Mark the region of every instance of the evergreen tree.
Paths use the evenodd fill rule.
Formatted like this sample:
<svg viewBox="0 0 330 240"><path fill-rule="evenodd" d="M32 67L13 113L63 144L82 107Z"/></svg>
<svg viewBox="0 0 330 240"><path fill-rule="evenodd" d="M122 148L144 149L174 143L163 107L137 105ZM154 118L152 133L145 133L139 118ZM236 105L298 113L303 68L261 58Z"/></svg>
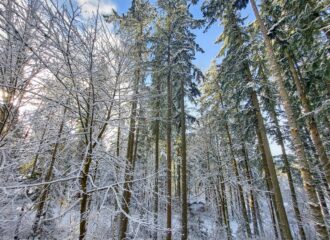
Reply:
<svg viewBox="0 0 330 240"><path fill-rule="evenodd" d="M299 160L301 164L301 174L303 178L304 182L304 186L309 197L310 201L310 206L311 210L315 223L315 228L318 234L321 239L327 239L328 235L324 221L318 201L315 189L313 187L314 183L309 169L308 161L306 155L299 132L297 124L292 108L290 104L290 100L286 89L284 79L282 74L281 69L276 59L270 39L265 25L259 13L258 9L254 0L251 0L251 4L255 15L257 20L264 39L266 51L267 51L268 60L271 64L271 69L276 79L276 81L279 87L279 93L282 99L284 108L286 112L291 130L292 139L295 145L296 153Z"/></svg>
<svg viewBox="0 0 330 240"><path fill-rule="evenodd" d="M230 2L226 3L219 3L216 5L216 9L222 9L221 14L214 10L214 6L205 4L203 7L205 16L211 19L211 20L218 16L222 19L222 21L225 26L224 31L218 40L219 41L225 41L220 52L221 55L226 54L226 58L222 61L226 72L228 72L228 76L233 73L239 73L242 78L251 86L253 82L252 76L247 58L248 54L247 48L244 44L244 36L239 28L237 17L235 13L235 8L238 6L242 6L237 2ZM280 228L282 236L288 239L292 238L286 213L284 208L281 191L279 185L274 164L270 150L268 139L266 135L266 131L265 126L256 92L252 88L250 95L252 105L254 109L257 123L257 135L262 147L261 149L264 153L265 167L265 171L270 174L271 184L271 189L274 191L275 203L278 214ZM238 61L237 56L241 56ZM228 81L233 81L229 77ZM240 3L244 6L245 2ZM241 64L237 64L237 62L241 62Z"/></svg>
<svg viewBox="0 0 330 240"><path fill-rule="evenodd" d="M195 36L191 31L192 28L200 27L201 22L193 19L192 15L189 12L188 1L158 1L158 5L162 10L164 15L158 23L158 33L155 39L155 45L159 51L157 60L161 63L158 67L165 73L167 84L167 165L168 169L167 184L168 191L167 220L167 228L171 228L171 199L172 195L171 191L172 181L172 151L171 147L172 137L172 125L174 122L173 112L178 111L179 120L181 149L182 189L182 239L187 239L188 235L188 210L187 171L186 142L186 124L185 95L192 99L198 92L194 80L199 80L201 76L200 70L195 67L192 62L194 58L196 50L201 50L195 42ZM160 23L165 27L159 27ZM167 238L171 238L169 232ZM181 185L181 181L177 184ZM178 79L178 81L173 80Z"/></svg>

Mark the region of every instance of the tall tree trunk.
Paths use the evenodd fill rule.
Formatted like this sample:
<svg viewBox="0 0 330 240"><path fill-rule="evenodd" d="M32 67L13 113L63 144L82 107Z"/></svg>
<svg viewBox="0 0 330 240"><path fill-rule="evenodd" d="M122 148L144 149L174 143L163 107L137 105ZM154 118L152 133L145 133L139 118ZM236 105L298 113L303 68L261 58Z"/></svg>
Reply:
<svg viewBox="0 0 330 240"><path fill-rule="evenodd" d="M158 223L158 218L159 192L159 184L158 179L159 173L158 175L159 169L159 148L160 128L160 98L161 90L160 81L158 77L157 80L157 91L156 108L156 112L155 133L155 176L154 197L154 225L156 226ZM157 238L157 230L155 230L153 238L156 240Z"/></svg>
<svg viewBox="0 0 330 240"><path fill-rule="evenodd" d="M255 199L255 204L256 212L257 216L260 229L262 237L263 236L265 236L264 227L263 228L263 223L261 215L260 211L261 213L261 211L259 206L257 196Z"/></svg>
<svg viewBox="0 0 330 240"><path fill-rule="evenodd" d="M180 143L180 147L179 145L180 150L178 150L178 154L176 159L175 160L173 164L173 171L176 175L175 180L175 187L176 185L175 195L178 199L180 202L182 199L182 188L181 171L181 165L180 158L182 157L181 154L182 143Z"/></svg>
<svg viewBox="0 0 330 240"><path fill-rule="evenodd" d="M314 222L314 224L317 234L320 239L329 239L329 237L325 224L318 200L310 170L309 169L308 163L302 143L298 130L298 125L294 116L293 111L290 104L290 100L287 92L285 88L285 82L283 77L281 73L282 72L280 67L276 60L275 54L274 54L271 42L267 34L267 30L265 25L260 15L254 0L250 0L252 7L254 13L258 23L263 36L266 49L268 55L268 59L272 67L275 79L279 87L279 93L281 98L283 102L284 108L287 115L289 124L291 129L291 135L294 143L297 156L301 165L301 173L304 183L304 187L308 196L309 200L309 204ZM285 237L288 239L292 239L289 229L285 229Z"/></svg>
<svg viewBox="0 0 330 240"><path fill-rule="evenodd" d="M138 147L135 144L136 121L137 113L137 104L138 86L140 82L141 74L141 70L139 66L136 72L135 87L134 95L135 93L135 98L132 104L130 122L128 141L127 154L126 156L127 160L127 164L125 168L125 177L123 191L122 201L121 203L123 212L120 214L120 218L119 239L122 240L127 238L126 234L128 226L128 218L131 196L131 190L133 177L135 160L134 157L136 157L135 150Z"/></svg>
<svg viewBox="0 0 330 240"><path fill-rule="evenodd" d="M276 216L278 215L275 209L275 200L272 194L267 194L270 206L269 204L269 210L270 212L273 225L274 235L275 235L275 239L279 239L279 235L278 231L277 222L278 217ZM270 189L270 188L269 184L265 183L267 184L267 188ZM281 232L281 229L280 230Z"/></svg>
<svg viewBox="0 0 330 240"><path fill-rule="evenodd" d="M226 185L224 180L224 176L223 176L225 171L223 168L222 164L221 166L220 151L220 144L218 136L216 134L216 144L218 152L217 157L218 166L219 170L219 175L217 178L217 186L219 186L221 192L220 196L221 198L223 218L223 222L226 228L227 240L231 240L232 238L232 232L229 219L228 204L228 200L226 194Z"/></svg>
<svg viewBox="0 0 330 240"><path fill-rule="evenodd" d="M306 239L306 235L304 230L303 228L303 224L301 215L298 204L297 197L292 176L290 164L288 160L285 148L283 139L281 134L280 132L279 138L279 142L282 154L282 158L284 163L285 170L287 174L290 192L291 197L294 211L298 226L299 234L301 239L304 240ZM276 125L278 123L276 118ZM278 129L280 127L277 125Z"/></svg>
<svg viewBox="0 0 330 240"><path fill-rule="evenodd" d="M135 70L134 83L134 98L132 103L131 112L129 132L128 139L128 144L126 157L127 159L127 164L125 169L125 173L124 187L121 205L122 205L122 211L120 215L119 240L122 240L127 238L126 234L128 226L128 217L131 198L131 192L134 169L137 147L137 140L135 145L134 143L135 141L136 128L137 108L138 102L139 86L142 82L142 64L143 62L142 53L143 23L138 16L137 18L139 25L138 34L136 38L136 49L137 51L136 56L137 62L137 66ZM133 3L134 9L135 7L135 3Z"/></svg>
<svg viewBox="0 0 330 240"><path fill-rule="evenodd" d="M284 167L287 174L290 192L292 202L295 215L297 222L298 227L299 235L302 240L306 240L306 235L304 230L300 211L298 202L291 171L291 167L288 159L285 147L283 135L280 126L278 118L278 114L276 112L274 103L273 105L272 103L269 110L269 114L271 119L275 126L276 130L276 137L277 142L280 146L282 154L282 159L284 163ZM261 77L263 82L266 86L269 84L263 68L261 68ZM269 99L273 99L273 97L267 86L266 92L267 90L266 95Z"/></svg>
<svg viewBox="0 0 330 240"><path fill-rule="evenodd" d="M271 218L273 223L273 227L275 238L278 239L278 234L277 221L275 220L279 219L279 215L277 211L275 211L276 204L276 200L274 196L272 184L272 182L270 178L269 179L270 175L269 170L267 166L267 163L265 151L263 147L262 139L260 131L256 125L256 133L258 141L259 149L261 156L263 168L265 172L265 176L266 188L268 192L266 194L267 197L270 205L270 210Z"/></svg>
<svg viewBox="0 0 330 240"><path fill-rule="evenodd" d="M223 200L221 196L220 190L220 186L218 186L218 181L212 181L212 183L215 194L214 193L216 205L218 218L219 225L223 226L224 224L224 215L222 207L224 203L221 201Z"/></svg>
<svg viewBox="0 0 330 240"><path fill-rule="evenodd" d="M181 239L183 240L187 240L188 238L188 209L187 188L187 166L186 145L186 121L185 108L184 99L185 95L184 90L184 81L185 80L181 79L180 84L180 101L181 121L180 119L181 125L181 157L182 179L182 228Z"/></svg>
<svg viewBox="0 0 330 240"><path fill-rule="evenodd" d="M222 200L221 199L222 205L222 210L223 214L224 222L226 229L227 239L230 240L232 239L232 233L229 218L228 206L226 192L226 188L222 172L222 167L220 167L220 171L219 169L220 175L218 179L218 186L219 186L221 190L221 194Z"/></svg>
<svg viewBox="0 0 330 240"><path fill-rule="evenodd" d="M206 202L210 202L212 198L212 185L214 185L214 180L212 177L208 177L210 178L207 178L207 182L204 187L205 191L205 200ZM210 138L209 141L206 146L206 154L207 162L206 160L207 168L206 166L207 172L208 172L212 171L211 170L210 162L209 145L212 145L212 138L211 127L212 126L208 125L209 135Z"/></svg>
<svg viewBox="0 0 330 240"><path fill-rule="evenodd" d="M314 115L312 112L311 104L306 94L305 88L303 84L299 78L291 53L286 48L285 53L288 63L298 94L303 109L303 113L306 114L306 121L309 132L317 152L319 161L324 172L327 180L328 184L330 184L330 163L324 146L320 136L319 132Z"/></svg>
<svg viewBox="0 0 330 240"><path fill-rule="evenodd" d="M283 238L288 240L292 239L289 222L288 221L286 212L283 204L283 200L282 195L279 184L275 167L271 153L263 118L261 114L261 111L258 98L256 93L253 89L251 92L251 98L255 113L257 122L257 132L259 132L260 139L265 156L266 163L266 167L268 168L270 178L272 183L271 187L274 194L275 199L276 211L278 214L278 219L281 233ZM252 82L252 76L250 71L248 67L246 67L246 75L248 82Z"/></svg>
<svg viewBox="0 0 330 240"><path fill-rule="evenodd" d="M126 239L126 233L128 225L128 217L131 197L131 189L133 177L133 173L134 169L133 167L134 163L134 146L135 130L137 104L135 100L132 105L130 124L130 129L128 141L127 156L127 164L125 168L125 177L123 190L122 203L121 202L123 212L120 214L120 218L119 239L122 239L120 240Z"/></svg>
<svg viewBox="0 0 330 240"><path fill-rule="evenodd" d="M298 226L299 234L301 239L304 240L306 239L306 235L304 230L303 228L303 224L301 215L298 204L297 197L292 176L290 164L288 160L284 144L284 141L281 134L280 133L279 142L282 154L282 158L284 163L285 170L287 174L290 192L292 202L294 211ZM278 123L279 122L275 123L278 124ZM276 127L279 128L279 126Z"/></svg>
<svg viewBox="0 0 330 240"><path fill-rule="evenodd" d="M167 61L167 65L168 69L167 78L167 124L166 128L167 128L166 146L167 164L167 206L166 205L167 213L167 218L166 223L167 229L166 240L172 240L172 148L171 143L172 145L172 74L171 69L172 65L171 52L171 35L170 33L168 38ZM171 33L172 31L172 20L168 20L168 32Z"/></svg>

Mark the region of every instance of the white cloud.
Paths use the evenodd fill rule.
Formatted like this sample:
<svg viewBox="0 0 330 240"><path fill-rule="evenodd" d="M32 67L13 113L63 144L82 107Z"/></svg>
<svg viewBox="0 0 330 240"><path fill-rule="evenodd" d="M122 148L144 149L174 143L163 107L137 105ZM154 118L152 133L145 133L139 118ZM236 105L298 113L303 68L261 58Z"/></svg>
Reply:
<svg viewBox="0 0 330 240"><path fill-rule="evenodd" d="M110 0L77 0L78 4L80 5L82 9L82 13L84 17L90 17L97 12L97 11L99 7L99 13L102 14L108 14L112 12L112 9L116 9L116 5Z"/></svg>

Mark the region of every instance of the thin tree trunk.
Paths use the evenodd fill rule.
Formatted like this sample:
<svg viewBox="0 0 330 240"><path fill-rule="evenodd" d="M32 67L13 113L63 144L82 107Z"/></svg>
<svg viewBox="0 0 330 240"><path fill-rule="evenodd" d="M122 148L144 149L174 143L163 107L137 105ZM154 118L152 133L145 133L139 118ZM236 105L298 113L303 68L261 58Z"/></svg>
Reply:
<svg viewBox="0 0 330 240"><path fill-rule="evenodd" d="M167 135L167 141L166 145L167 159L167 196L166 201L167 199L167 207L166 205L167 213L167 217L166 223L167 229L166 240L171 240L172 238L172 182L172 145L171 147L172 141L172 86L172 74L171 69L172 65L171 54L171 40L170 35L168 39L167 60L168 67L167 80ZM168 25L168 32L171 33L172 24L171 21L173 20L169 20Z"/></svg>
<svg viewBox="0 0 330 240"><path fill-rule="evenodd" d="M255 201L255 197L253 189L252 182L253 177L249 166L249 160L248 151L247 151L243 137L242 133L241 135L241 139L242 153L244 160L245 169L247 178L248 180L248 184L250 187L249 200L249 204L252 214L252 220L254 229L254 233L255 235L259 235L258 223L257 216L257 211ZM236 109L236 110L238 114L238 109ZM239 118L238 120L240 122L241 122ZM240 129L240 133L242 132Z"/></svg>
<svg viewBox="0 0 330 240"><path fill-rule="evenodd" d="M221 190L222 201L220 201L224 204L222 206L222 210L224 214L224 223L226 228L227 238L229 240L233 239L232 238L232 233L230 224L229 219L228 205L227 203L226 190L224 181L223 176L221 173L219 177L219 181L218 185L220 186ZM220 168L220 173L222 172L222 168Z"/></svg>
<svg viewBox="0 0 330 240"><path fill-rule="evenodd" d="M122 239L120 240L126 239L126 233L128 225L128 218L129 217L125 216L129 214L129 210L131 195L131 187L133 178L133 174L134 168L133 170L134 160L134 143L136 116L137 104L135 100L132 105L132 113L130 121L130 130L128 142L127 155L127 164L125 170L125 176L122 200L122 211L124 211L120 214L120 218L119 239Z"/></svg>
<svg viewBox="0 0 330 240"><path fill-rule="evenodd" d="M30 177L33 177L35 173L36 167L38 162L39 154L40 156L41 147L44 141L44 137L46 133L48 126L48 121L42 133L41 138L39 143L37 152L33 162L33 165L32 170L30 175L32 176Z"/></svg>
<svg viewBox="0 0 330 240"><path fill-rule="evenodd" d="M117 129L117 133L116 148L116 156L119 157L120 155L120 143L121 129L119 126Z"/></svg>
<svg viewBox="0 0 330 240"><path fill-rule="evenodd" d="M138 32L136 47L137 45L137 68L135 71L134 94L135 96L133 100L131 111L130 123L128 140L127 155L127 165L125 169L125 174L124 187L122 199L122 212L120 216L119 239L122 240L127 238L126 234L128 226L128 217L131 198L131 190L134 171L134 167L136 155L137 145L134 144L136 129L137 106L138 102L139 85L142 81L142 53L142 44L141 40L143 36L143 23L138 18L139 22L139 34Z"/></svg>
<svg viewBox="0 0 330 240"><path fill-rule="evenodd" d="M263 223L260 211L260 208L258 203L258 199L256 197L255 199L255 206L258 220L261 233L264 237L265 234L263 226Z"/></svg>
<svg viewBox="0 0 330 240"><path fill-rule="evenodd" d="M226 192L226 187L223 174L224 174L223 166L221 166L220 151L221 148L220 147L219 139L217 135L215 135L216 139L216 144L218 152L217 157L217 162L220 164L218 165L219 171L219 175L217 178L217 185L219 186L221 193L220 197L221 195L222 208L224 224L226 228L227 240L231 240L232 238L232 233L230 224L229 219L228 205L227 200Z"/></svg>
<svg viewBox="0 0 330 240"><path fill-rule="evenodd" d="M225 225L224 218L224 213L222 207L224 203L223 202L223 198L221 196L220 186L219 183L221 181L215 179L213 181L212 179L212 184L215 194L216 205L219 224L220 225L222 226Z"/></svg>
<svg viewBox="0 0 330 240"><path fill-rule="evenodd" d="M212 193L211 189L213 184L213 178L211 177L210 176L207 180L207 185L206 183L204 187L205 191L205 198L206 202L207 202L211 201ZM212 145L212 137L211 128L209 124L208 126L209 134L210 138L208 144L207 143L206 148L207 168L207 172L210 172L211 170L210 161L209 146L207 145Z"/></svg>
<svg viewBox="0 0 330 240"><path fill-rule="evenodd" d="M3 99L0 99L4 102L1 104L0 105L0 139L3 139L9 131L13 116L12 115L13 107L14 107L12 103L12 93L9 91L7 91L7 95L9 96L5 96ZM3 94L6 94L6 90L5 93Z"/></svg>
<svg viewBox="0 0 330 240"><path fill-rule="evenodd" d="M140 119L139 122L138 121L135 137L134 147L133 160L133 173L132 173L134 176L134 172L137 158L138 151L138 147L140 134L140 123L139 125ZM142 116L140 115L141 111L140 110L139 116Z"/></svg>
<svg viewBox="0 0 330 240"><path fill-rule="evenodd" d="M93 173L92 177L92 181L95 182L97 174L99 163L99 161L96 161L96 162ZM88 202L87 209L90 209L92 203L92 199L93 199L91 195L88 199Z"/></svg>
<svg viewBox="0 0 330 240"><path fill-rule="evenodd" d="M116 148L116 156L119 157L120 155L120 146L121 130L120 124L121 114L121 90L120 88L118 92L119 106L118 115L119 121L119 125L117 129L117 133ZM119 79L118 73L117 75L117 79Z"/></svg>
<svg viewBox="0 0 330 240"><path fill-rule="evenodd" d="M218 181L216 181L212 184L214 185L215 196L217 212L219 224L220 226L224 226L225 225L224 214L222 207L224 203L222 202L223 198L221 197L220 186L217 185Z"/></svg>
<svg viewBox="0 0 330 240"><path fill-rule="evenodd" d="M174 159L173 164L173 168L172 170L175 176L175 182L174 180L175 189L175 193L174 195L178 198L179 202L181 202L182 194L181 170L180 163L181 165L180 161L182 156L181 155L181 144L182 146L181 142L177 153L177 158Z"/></svg>
<svg viewBox="0 0 330 240"><path fill-rule="evenodd" d="M277 221L278 217L277 218L276 214L277 216L274 204L275 200L272 194L267 194L270 205L269 208L270 206L270 212L273 225L274 235L275 235L275 239L279 239L278 229L277 225ZM269 185L267 184L268 185L268 189L270 189Z"/></svg>
<svg viewBox="0 0 330 240"><path fill-rule="evenodd" d="M156 101L156 108L157 114L156 112L155 132L155 171L156 175L155 176L154 197L154 225L157 226L158 222L158 217L159 193L158 173L159 171L159 148L160 128L160 99L161 89L159 78L157 78L157 96L158 94ZM155 229L153 238L156 240L157 238L157 229L156 231Z"/></svg>
<svg viewBox="0 0 330 240"><path fill-rule="evenodd" d="M321 187L320 186L316 181L316 190L319 198L322 211L324 215L325 219L329 219L329 212L325 197Z"/></svg>
<svg viewBox="0 0 330 240"><path fill-rule="evenodd" d="M306 235L304 230L303 228L303 224L298 202L296 192L294 186L291 170L290 164L288 160L283 140L282 135L280 135L279 142L281 148L283 163L284 161L285 170L287 174L290 192L291 197L293 205L294 213L295 211L295 216L297 221L299 233L301 239L304 240L306 239ZM276 127L279 128L279 126Z"/></svg>
<svg viewBox="0 0 330 240"><path fill-rule="evenodd" d="M285 170L287 174L290 192L291 197L293 205L294 213L295 211L295 216L297 221L299 233L301 239L304 240L306 239L306 235L304 230L303 228L303 224L298 202L296 192L294 186L291 170L290 164L288 160L283 140L282 135L280 135L279 142L281 148L283 163L284 161ZM278 125L277 128L279 127Z"/></svg>
<svg viewBox="0 0 330 240"><path fill-rule="evenodd" d="M294 143L297 156L301 165L301 173L304 183L304 187L308 196L309 200L309 204L314 222L314 224L317 234L320 239L329 239L329 237L323 217L318 200L310 170L309 169L308 163L302 143L298 130L298 125L294 116L293 111L290 104L290 100L287 92L285 88L285 82L283 77L281 73L282 72L280 67L276 60L275 55L273 51L271 42L267 34L267 30L265 25L259 13L258 9L254 0L250 0L252 7L254 13L258 23L263 36L266 49L268 55L268 59L272 67L274 74L275 79L279 87L279 94L282 99L285 111L287 115L289 124L291 129L291 135ZM290 229L285 228L285 239L292 239Z"/></svg>
<svg viewBox="0 0 330 240"><path fill-rule="evenodd" d="M40 227L39 224L42 216L45 214L44 209L48 197L50 184L44 184L42 188L40 195L40 198L37 207L36 218L33 225L32 229L33 231L34 237L38 235L40 231ZM55 163L56 159L61 136L63 131L65 120L66 110L68 109L64 108L63 117L57 136L57 139L52 152L50 164L43 182L47 182L51 181L53 174L53 170Z"/></svg>
<svg viewBox="0 0 330 240"><path fill-rule="evenodd" d="M185 80L181 79L180 84L180 97L181 125L181 155L182 177L182 230L181 239L183 240L187 240L188 238L188 209L187 188L187 166L186 145L186 119L184 101L185 94L184 93L184 81Z"/></svg>
<svg viewBox="0 0 330 240"><path fill-rule="evenodd" d="M137 113L137 99L134 99L133 103L132 103L130 123L128 140L127 155L126 154L127 160L127 164L125 170L125 176L122 200L122 211L124 211L120 214L120 218L119 239L122 240L127 238L126 234L128 226L128 217L131 197L131 190L133 177L135 160L134 157L136 157L135 150L136 149L135 144L136 121ZM138 85L140 81L141 74L140 71L139 67L136 72L135 93L136 98L138 94Z"/></svg>
<svg viewBox="0 0 330 240"><path fill-rule="evenodd" d="M259 231L258 227L256 209L255 202L255 198L254 193L252 189L252 175L250 170L248 156L246 148L244 142L242 142L242 155L243 153L245 167L247 179L248 179L248 183L251 189L250 190L250 196L249 203L252 214L252 219L254 231L254 234L258 236L259 235Z"/></svg>

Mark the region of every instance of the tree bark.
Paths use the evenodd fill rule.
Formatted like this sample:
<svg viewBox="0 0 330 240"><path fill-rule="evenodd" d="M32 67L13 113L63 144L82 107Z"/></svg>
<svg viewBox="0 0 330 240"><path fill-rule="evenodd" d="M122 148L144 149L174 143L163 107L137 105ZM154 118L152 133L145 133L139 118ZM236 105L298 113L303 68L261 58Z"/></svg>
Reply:
<svg viewBox="0 0 330 240"><path fill-rule="evenodd" d="M158 174L159 170L159 148L160 128L160 98L161 90L160 81L158 77L157 80L157 87L156 110L155 134L155 176L154 197L154 225L156 226L158 223L158 214L159 196L158 198L159 190ZM157 238L157 230L155 230L153 238L156 240Z"/></svg>
<svg viewBox="0 0 330 240"><path fill-rule="evenodd" d="M275 199L271 180L269 177L270 175L269 170L267 166L267 163L265 151L263 147L261 135L260 130L259 130L256 125L256 133L258 141L259 149L261 156L263 168L265 172L265 179L267 192L266 195L269 201L270 205L270 211L271 217L273 224L273 228L275 237L277 240L279 236L278 234L277 219L279 219L279 216L277 211L275 211L276 203L276 199Z"/></svg>
<svg viewBox="0 0 330 240"><path fill-rule="evenodd" d="M310 102L306 94L305 88L303 84L299 78L297 71L295 67L294 61L289 51L286 48L285 53L288 63L298 94L303 109L303 113L306 114L306 121L308 129L314 145L316 149L321 166L325 174L328 184L330 184L330 163L326 151L319 133L317 125L311 106Z"/></svg>
<svg viewBox="0 0 330 240"><path fill-rule="evenodd" d="M296 193L294 185L293 176L292 178L291 168L287 155L285 147L283 135L280 126L278 119L278 115L276 112L274 104L271 104L269 111L269 114L271 119L275 126L276 130L276 137L277 142L280 146L282 154L282 159L284 163L284 166L288 179L289 186L291 198L295 215L297 222L299 234L301 240L305 240L306 239L306 235L304 230L300 211ZM263 82L266 86L269 84L268 81L262 66L261 71L261 77ZM267 87L266 91L266 95L269 99L273 99L273 97L271 93Z"/></svg>
<svg viewBox="0 0 330 240"><path fill-rule="evenodd" d="M116 156L119 157L120 155L120 144L121 132L121 128L120 123L119 121L119 125L117 129L117 133L116 148ZM118 93L119 103L118 118L121 119L121 101L120 103L121 99L121 89L119 89Z"/></svg>
<svg viewBox="0 0 330 240"><path fill-rule="evenodd" d="M87 154L85 158L83 167L82 174L80 181L81 190L82 194L80 205L80 223L79 227L80 229L79 240L83 240L86 238L87 228L88 202L89 195L87 192L88 173L91 165L93 152L92 148L92 144L91 141L88 145L88 149Z"/></svg>
<svg viewBox="0 0 330 240"><path fill-rule="evenodd" d="M166 240L171 240L172 238L172 200L172 145L171 147L172 141L172 74L171 69L172 65L171 52L171 40L172 24L172 20L168 18L167 22L168 32L169 37L168 38L167 61L168 72L167 75L167 122L166 126L167 130L166 143L167 167L167 207L166 205L167 212L166 223L167 229ZM172 16L166 16L169 18Z"/></svg>
<svg viewBox="0 0 330 240"><path fill-rule="evenodd" d="M255 113L257 122L257 132L259 132L262 148L264 152L267 166L272 184L271 189L274 194L275 200L276 211L278 214L278 219L281 233L283 238L288 240L292 239L289 222L288 221L286 212L283 204L283 200L282 195L277 177L275 166L271 153L263 118L261 114L261 111L258 98L256 93L253 89L251 92L251 98ZM252 82L252 76L250 70L246 66L246 75L248 82Z"/></svg>
<svg viewBox="0 0 330 240"><path fill-rule="evenodd" d="M125 176L122 200L122 211L124 211L120 214L120 218L119 239L122 240L127 238L126 234L128 226L128 218L131 196L131 190L134 171L134 165L136 154L134 154L138 146L134 147L135 145L136 120L137 114L137 99L134 99L132 104L131 111L130 123L128 141L127 153L126 157L127 159L127 164L125 168ZM140 82L141 74L141 70L139 66L136 72L136 77L134 85L135 91L134 89L135 98L137 97L139 90L138 86Z"/></svg>
<svg viewBox="0 0 330 240"><path fill-rule="evenodd" d="M182 78L180 81L180 97L181 125L181 159L182 177L181 175L182 181L182 229L181 240L187 240L188 238L188 213L187 184L187 165L186 144L186 123L185 106L184 99L185 95L184 90L184 81Z"/></svg>
<svg viewBox="0 0 330 240"><path fill-rule="evenodd" d="M230 224L229 219L228 204L227 202L226 189L223 176L222 173L222 168L220 168L219 173L220 171L220 175L218 179L218 186L220 187L221 191L221 195L222 199L221 201L223 205L222 204L222 209L224 220L225 228L226 226L227 239L230 240L232 239L232 233Z"/></svg>

